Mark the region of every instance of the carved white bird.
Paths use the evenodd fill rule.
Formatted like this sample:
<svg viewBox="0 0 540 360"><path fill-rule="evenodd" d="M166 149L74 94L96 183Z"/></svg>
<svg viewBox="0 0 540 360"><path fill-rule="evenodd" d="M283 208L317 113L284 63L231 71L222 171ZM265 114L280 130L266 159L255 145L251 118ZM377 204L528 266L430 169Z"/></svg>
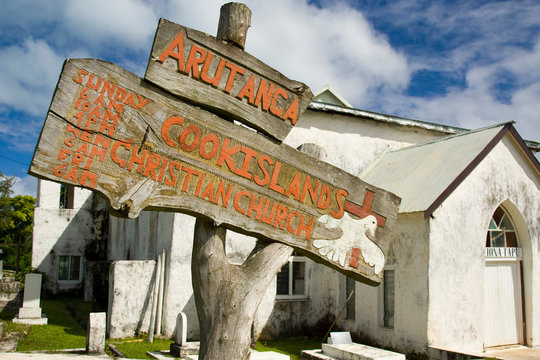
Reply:
<svg viewBox="0 0 540 360"><path fill-rule="evenodd" d="M365 262L374 268L375 274L379 274L382 270L385 262L385 258L384 254L377 244L370 240L366 234L367 233L373 238L377 227L377 221L373 214L359 220L355 220L345 213L341 219L336 219L327 215L323 215L318 220L329 228L340 227L343 231L343 235L339 238L335 240L313 240L313 246L317 248L320 254L332 261L337 262L344 268L347 254L352 248L359 248L361 251L361 255Z"/></svg>

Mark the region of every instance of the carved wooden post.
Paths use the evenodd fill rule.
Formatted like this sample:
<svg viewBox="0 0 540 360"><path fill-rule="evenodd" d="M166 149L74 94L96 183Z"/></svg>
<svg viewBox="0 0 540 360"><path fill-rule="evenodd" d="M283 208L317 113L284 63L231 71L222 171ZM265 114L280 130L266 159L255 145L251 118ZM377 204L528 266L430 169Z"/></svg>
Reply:
<svg viewBox="0 0 540 360"><path fill-rule="evenodd" d="M245 4L237 3L227 3L222 6L220 12L220 17L218 26L217 37L218 39L230 42L244 50L247 33L251 23L251 11Z"/></svg>
<svg viewBox="0 0 540 360"><path fill-rule="evenodd" d="M196 220L192 260L192 276L194 292L200 326L201 341L199 359L204 360L234 359L247 360L250 356L251 329L255 314L265 292L277 273L292 253L292 248L286 245L278 243L264 243L260 241L243 265L239 266L230 264L225 253L225 243L226 229L216 226L210 221L199 218Z"/></svg>
<svg viewBox="0 0 540 360"><path fill-rule="evenodd" d="M245 360L250 359L251 330L256 311L269 285L292 253L292 247L278 243L264 243L260 241L242 266L233 265L228 261L225 251L226 229L202 218L197 218L195 227L192 260L192 280L200 327L200 348L199 359L204 360L232 359ZM230 41L244 50L247 31L250 24L251 11L245 4L229 3L222 6L217 37L222 40Z"/></svg>

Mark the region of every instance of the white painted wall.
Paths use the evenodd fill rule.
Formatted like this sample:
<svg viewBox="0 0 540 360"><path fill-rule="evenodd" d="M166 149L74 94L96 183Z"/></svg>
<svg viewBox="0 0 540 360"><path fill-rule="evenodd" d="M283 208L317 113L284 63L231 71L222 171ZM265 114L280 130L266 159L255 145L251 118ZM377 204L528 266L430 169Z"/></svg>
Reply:
<svg viewBox="0 0 540 360"><path fill-rule="evenodd" d="M151 211L143 211L137 218L133 219L121 218L110 215L109 224L109 228L110 244L108 248L108 256L109 260L155 260L163 249L169 251L173 234L174 213Z"/></svg>
<svg viewBox="0 0 540 360"><path fill-rule="evenodd" d="M173 218L173 224L172 243L171 243L166 272L166 285L163 324L165 334L172 336L176 325L176 319L179 312L184 312L187 317L187 334L189 340L198 339L199 335L199 330L197 313L193 293L191 273L191 257L193 245L193 235L195 223L195 217L182 214L175 214Z"/></svg>
<svg viewBox="0 0 540 360"><path fill-rule="evenodd" d="M537 347L540 343L540 314L532 309L532 304L540 304L540 275L538 247L540 236L540 180L523 155L515 146L512 139L507 135L433 214L434 218L431 222L431 232L429 284L430 304L428 326L428 339L431 346L444 349L479 352L483 350L484 322L484 249L489 221L495 210L501 204L511 211L517 227L524 253L524 274L527 333L527 345Z"/></svg>
<svg viewBox="0 0 540 360"><path fill-rule="evenodd" d="M383 296L382 287L374 287L356 282L356 321L339 321L340 326L373 343L407 352L411 351L424 352L427 344L426 328L428 309L428 258L429 254L428 235L429 226L420 213L399 214L392 244L396 259L394 268L395 274L395 315L393 328L384 328L383 323Z"/></svg>
<svg viewBox="0 0 540 360"><path fill-rule="evenodd" d="M137 333L148 333L152 308L152 297L146 296L152 292L154 277L155 265L155 261L151 260L145 261L115 261L111 264L109 276L109 301L107 321L108 321L108 334L111 339L130 337Z"/></svg>
<svg viewBox="0 0 540 360"><path fill-rule="evenodd" d="M392 150L416 143L430 140L441 136L441 133L420 128L408 127L361 118L311 110L307 110L287 137L285 143L296 148L305 143L314 143L324 148L327 154L327 158L323 160L352 174L358 176L386 150Z"/></svg>
<svg viewBox="0 0 540 360"><path fill-rule="evenodd" d="M82 288L83 281L58 281L59 256L66 255L79 256L83 257L86 247L93 239L92 197L90 191L76 188L74 196L74 209L59 209L60 184L43 180L38 180L38 204L34 212L34 224L32 258L32 266L45 273L43 288L47 291L54 293Z"/></svg>

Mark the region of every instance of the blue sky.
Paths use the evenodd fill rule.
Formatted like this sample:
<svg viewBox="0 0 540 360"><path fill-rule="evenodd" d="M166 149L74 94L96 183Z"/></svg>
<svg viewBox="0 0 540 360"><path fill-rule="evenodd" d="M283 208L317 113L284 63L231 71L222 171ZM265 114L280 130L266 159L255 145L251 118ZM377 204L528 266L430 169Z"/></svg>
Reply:
<svg viewBox="0 0 540 360"><path fill-rule="evenodd" d="M307 83L314 92L328 83L357 108L466 128L476 128L514 120L519 131L526 140L540 141L540 1L423 1L401 0L384 1L368 0L360 1L290 0L244 1L253 10L252 26L248 34L246 50L291 78ZM157 0L152 1L130 0L43 0L3 1L0 20L0 169L4 174L17 177L15 193L36 195L36 181L26 174L64 59L83 57L106 59L143 77L159 17L215 35L222 1L206 0Z"/></svg>

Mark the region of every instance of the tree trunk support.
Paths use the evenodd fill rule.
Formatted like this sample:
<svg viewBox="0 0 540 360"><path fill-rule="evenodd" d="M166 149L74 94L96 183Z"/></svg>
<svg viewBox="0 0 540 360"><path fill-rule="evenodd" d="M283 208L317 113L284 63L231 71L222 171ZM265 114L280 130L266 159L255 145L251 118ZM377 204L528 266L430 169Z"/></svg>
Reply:
<svg viewBox="0 0 540 360"><path fill-rule="evenodd" d="M241 265L233 265L228 261L225 251L226 230L222 227L216 226L210 221L199 218L196 220L192 259L192 277L193 287L200 327L200 347L199 360L217 360L224 359L247 360L250 356L251 332L253 322L256 311L267 289L280 269L286 263L293 250L290 246L279 243L271 243L259 241L247 260Z"/></svg>

